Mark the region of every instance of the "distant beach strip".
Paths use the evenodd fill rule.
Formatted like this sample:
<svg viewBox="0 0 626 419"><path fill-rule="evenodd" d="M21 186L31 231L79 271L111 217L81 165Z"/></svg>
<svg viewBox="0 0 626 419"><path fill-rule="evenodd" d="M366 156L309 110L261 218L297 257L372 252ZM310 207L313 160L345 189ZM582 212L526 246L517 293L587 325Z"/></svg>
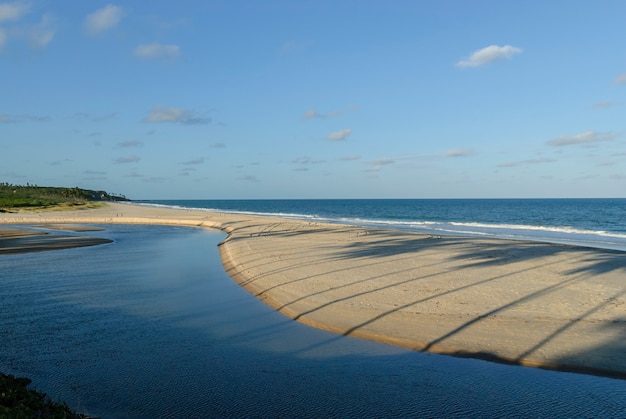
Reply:
<svg viewBox="0 0 626 419"><path fill-rule="evenodd" d="M64 247L110 243L110 240L80 235L81 226L108 224L158 224L213 228L229 234L219 247L225 271L239 284L258 298L282 313L303 323L340 334L393 344L415 350L551 369L626 378L626 256L625 252L535 242L432 235L362 226L333 224L274 217L115 203L103 207L86 210L0 213L0 255L31 250L51 250ZM67 228L67 224L81 224L73 227L74 234L42 234L41 229ZM8 223L25 227L7 227Z"/></svg>

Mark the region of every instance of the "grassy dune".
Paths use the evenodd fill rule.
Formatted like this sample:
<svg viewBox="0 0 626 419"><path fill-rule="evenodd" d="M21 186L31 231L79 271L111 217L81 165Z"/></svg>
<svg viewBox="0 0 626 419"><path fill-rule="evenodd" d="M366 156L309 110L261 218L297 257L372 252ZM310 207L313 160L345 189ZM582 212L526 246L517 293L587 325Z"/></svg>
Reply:
<svg viewBox="0 0 626 419"><path fill-rule="evenodd" d="M97 205L97 203L105 201L128 201L124 196L110 194L104 191L97 191L78 188L52 187L43 187L31 185L12 185L8 183L0 183L0 212L14 212L25 209L58 208L63 209L79 207L84 207L89 208Z"/></svg>

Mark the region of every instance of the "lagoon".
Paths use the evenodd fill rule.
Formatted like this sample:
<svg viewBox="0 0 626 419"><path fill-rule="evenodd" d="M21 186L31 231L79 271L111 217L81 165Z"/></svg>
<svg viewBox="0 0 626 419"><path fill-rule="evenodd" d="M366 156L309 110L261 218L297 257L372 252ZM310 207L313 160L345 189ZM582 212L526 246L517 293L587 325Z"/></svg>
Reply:
<svg viewBox="0 0 626 419"><path fill-rule="evenodd" d="M304 326L272 310L233 282L223 270L217 247L225 233L190 228L161 226L108 225L90 235L115 240L108 245L0 257L0 298L2 302L0 371L31 377L36 388L68 403L74 409L105 418L128 417L304 417L389 417L393 416L520 417L626 417L626 389L623 380L502 365L481 361L418 353L386 345L336 335Z"/></svg>

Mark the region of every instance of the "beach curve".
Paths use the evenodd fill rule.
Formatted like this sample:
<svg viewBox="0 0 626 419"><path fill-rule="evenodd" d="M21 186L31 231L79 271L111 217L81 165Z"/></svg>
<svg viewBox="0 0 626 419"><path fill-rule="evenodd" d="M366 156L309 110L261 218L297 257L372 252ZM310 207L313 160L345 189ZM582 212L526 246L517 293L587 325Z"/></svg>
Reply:
<svg viewBox="0 0 626 419"><path fill-rule="evenodd" d="M114 203L102 207L85 210L0 213L0 224L159 224L220 229L229 235L219 246L225 271L240 285L273 308L300 322L337 333L396 345L419 351L478 358L529 366L626 378L626 253L542 243L459 237L441 237L409 232L209 211Z"/></svg>

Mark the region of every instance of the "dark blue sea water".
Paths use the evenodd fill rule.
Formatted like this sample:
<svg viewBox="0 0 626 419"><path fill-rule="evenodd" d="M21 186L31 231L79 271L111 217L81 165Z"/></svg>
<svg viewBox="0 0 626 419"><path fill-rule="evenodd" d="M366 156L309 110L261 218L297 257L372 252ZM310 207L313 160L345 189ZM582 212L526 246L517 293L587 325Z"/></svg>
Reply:
<svg viewBox="0 0 626 419"><path fill-rule="evenodd" d="M278 215L282 217L337 223L343 223L409 230L445 235L468 235L523 240L531 240L580 245L626 251L626 199L428 199L334 200L168 200L142 201L147 204L266 215Z"/></svg>

